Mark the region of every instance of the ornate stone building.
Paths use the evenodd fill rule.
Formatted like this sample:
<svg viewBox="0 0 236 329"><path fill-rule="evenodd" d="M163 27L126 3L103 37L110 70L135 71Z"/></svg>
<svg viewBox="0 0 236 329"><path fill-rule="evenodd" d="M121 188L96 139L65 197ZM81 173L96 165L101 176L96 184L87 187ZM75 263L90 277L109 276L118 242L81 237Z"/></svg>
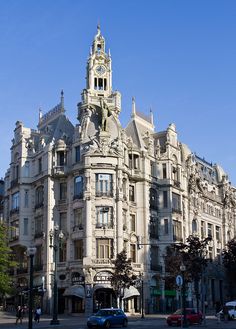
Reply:
<svg viewBox="0 0 236 329"><path fill-rule="evenodd" d="M218 299L224 300L226 287L221 266L221 251L227 241L235 235L235 189L231 186L227 176L219 166L210 164L195 155L183 144L178 141L175 125L171 123L165 132L155 132L152 112L148 118L136 111L135 100L132 101L132 113L130 121L126 128L122 128L119 118L121 107L121 93L112 90L112 67L110 54L106 52L104 39L98 26L87 64L86 88L82 92L82 98L78 106L78 124L74 127L65 115L64 96L62 91L60 103L53 109L44 115L40 112L37 130L24 127L23 123L17 121L11 148L11 163L5 178L5 216L11 229L10 244L16 255L20 265L14 272L14 280L22 302L26 302L29 283L28 263L25 251L28 246L36 246L37 250L34 260L34 294L47 312L51 309L53 276L55 268L54 246L58 241L58 249L56 253L59 312L77 313L82 312L91 312L99 306L106 307L115 305L115 295L110 284L113 268L111 260L125 248L132 261L133 270L138 276L142 274L144 286L144 304L146 312L156 312L163 308L169 309L176 296L176 287L165 287L165 274L164 258L166 246L174 242L184 241L191 234L197 234L202 238L211 235L214 241L209 247L208 257L216 260L214 269L207 274L207 301L212 304ZM140 293L138 287L132 287L124 292L125 311L136 312L140 311Z"/></svg>

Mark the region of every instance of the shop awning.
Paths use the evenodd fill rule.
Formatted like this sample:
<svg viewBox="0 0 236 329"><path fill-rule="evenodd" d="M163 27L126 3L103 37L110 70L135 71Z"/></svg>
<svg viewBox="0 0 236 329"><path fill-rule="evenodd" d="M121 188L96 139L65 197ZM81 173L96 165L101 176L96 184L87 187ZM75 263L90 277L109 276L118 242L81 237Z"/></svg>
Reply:
<svg viewBox="0 0 236 329"><path fill-rule="evenodd" d="M85 299L85 290L83 286L81 285L73 285L73 286L66 288L64 293L63 296L68 297L75 296L83 299L84 297Z"/></svg>
<svg viewBox="0 0 236 329"><path fill-rule="evenodd" d="M131 297L135 296L139 296L140 294L138 290L133 286L128 287L130 288L125 288L124 292L124 296L123 299L131 298Z"/></svg>
<svg viewBox="0 0 236 329"><path fill-rule="evenodd" d="M112 289L111 284L109 283L98 283L100 284L96 284L93 289L95 291L98 289Z"/></svg>

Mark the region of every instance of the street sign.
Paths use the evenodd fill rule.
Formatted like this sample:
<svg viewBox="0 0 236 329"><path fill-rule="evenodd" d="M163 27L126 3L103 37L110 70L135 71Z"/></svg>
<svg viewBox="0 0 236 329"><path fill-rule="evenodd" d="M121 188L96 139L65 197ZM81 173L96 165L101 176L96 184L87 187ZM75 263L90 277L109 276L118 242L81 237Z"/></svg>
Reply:
<svg viewBox="0 0 236 329"><path fill-rule="evenodd" d="M176 283L178 286L182 286L183 284L183 277L181 275L177 275L176 278Z"/></svg>

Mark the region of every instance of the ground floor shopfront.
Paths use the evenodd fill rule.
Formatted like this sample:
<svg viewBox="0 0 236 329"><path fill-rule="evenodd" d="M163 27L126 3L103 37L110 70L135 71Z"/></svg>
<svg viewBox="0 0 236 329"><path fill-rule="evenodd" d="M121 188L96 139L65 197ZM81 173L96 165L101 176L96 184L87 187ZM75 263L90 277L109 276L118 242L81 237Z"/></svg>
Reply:
<svg viewBox="0 0 236 329"><path fill-rule="evenodd" d="M116 295L114 291L110 285L106 283L105 285L100 284L92 286L76 285L69 287L65 289L59 289L58 294L58 312L61 313L71 314L76 313L91 313L95 312L101 308L118 307L118 301ZM141 311L140 308L141 303L140 300L140 294L138 290L134 287L129 288L124 290L124 294L121 299L122 307L126 312L131 313L136 313Z"/></svg>

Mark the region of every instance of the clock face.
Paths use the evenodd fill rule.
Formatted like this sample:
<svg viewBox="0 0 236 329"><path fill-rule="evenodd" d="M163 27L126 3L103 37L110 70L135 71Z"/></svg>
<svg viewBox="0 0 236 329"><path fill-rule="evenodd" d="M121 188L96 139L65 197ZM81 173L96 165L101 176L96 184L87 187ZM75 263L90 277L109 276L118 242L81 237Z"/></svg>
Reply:
<svg viewBox="0 0 236 329"><path fill-rule="evenodd" d="M97 74L102 75L104 74L106 70L104 66L100 65L96 67L96 70Z"/></svg>

